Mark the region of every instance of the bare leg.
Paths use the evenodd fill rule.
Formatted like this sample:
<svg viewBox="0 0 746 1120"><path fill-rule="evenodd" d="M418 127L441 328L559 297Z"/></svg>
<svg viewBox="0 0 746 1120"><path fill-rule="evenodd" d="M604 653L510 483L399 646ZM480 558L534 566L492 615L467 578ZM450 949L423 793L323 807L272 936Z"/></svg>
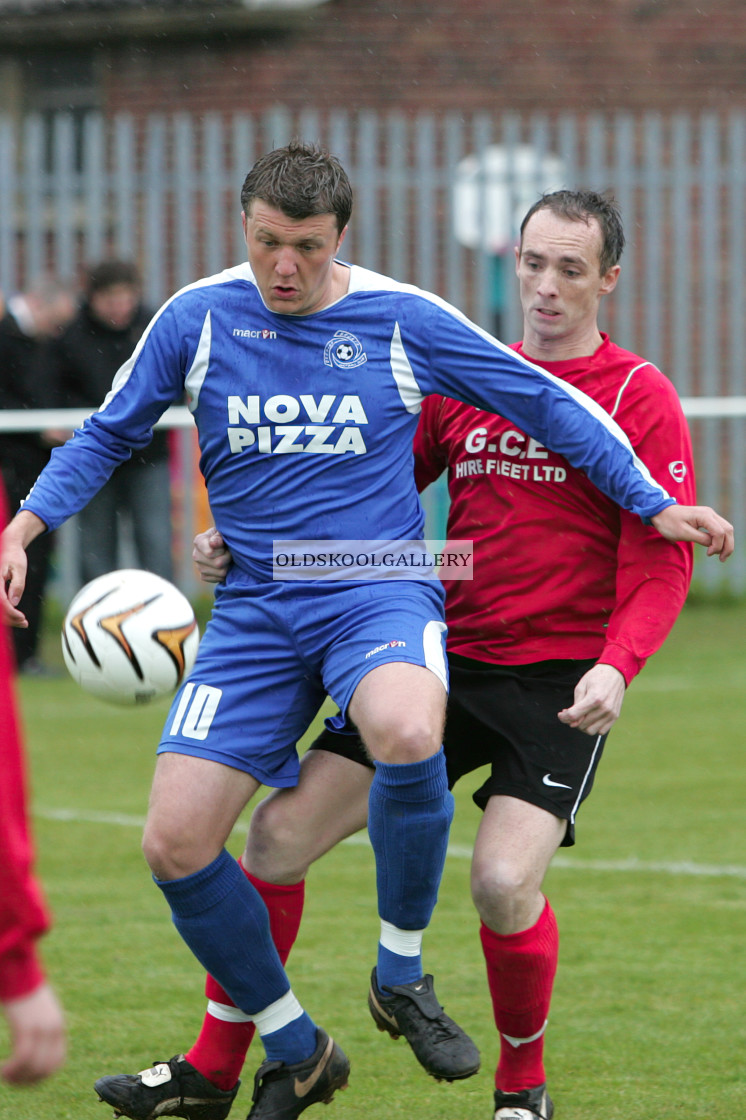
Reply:
<svg viewBox="0 0 746 1120"><path fill-rule="evenodd" d="M145 857L155 877L160 880L176 879L195 873L212 862L222 850L240 813L261 784L249 774L208 760L175 753L163 753L157 759L143 841Z"/></svg>
<svg viewBox="0 0 746 1120"><path fill-rule="evenodd" d="M539 807L511 797L494 796L489 799L479 827L475 843L471 876L473 900L483 922L497 933L510 934L526 929L537 921L545 905L541 886L550 862L565 834L566 823Z"/></svg>
<svg viewBox="0 0 746 1120"><path fill-rule="evenodd" d="M310 865L345 838L363 829L367 823L368 800L373 771L358 763L325 750L310 750L302 759L298 786L274 791L259 803L253 813L242 862L246 869L266 882L280 884L296 883L304 878Z"/></svg>
<svg viewBox="0 0 746 1120"><path fill-rule="evenodd" d="M428 669L406 663L393 663L380 666L368 673L359 684L351 700L349 711L371 755L378 761L389 763L413 763L432 756L440 750L445 718L446 691L439 679Z"/></svg>

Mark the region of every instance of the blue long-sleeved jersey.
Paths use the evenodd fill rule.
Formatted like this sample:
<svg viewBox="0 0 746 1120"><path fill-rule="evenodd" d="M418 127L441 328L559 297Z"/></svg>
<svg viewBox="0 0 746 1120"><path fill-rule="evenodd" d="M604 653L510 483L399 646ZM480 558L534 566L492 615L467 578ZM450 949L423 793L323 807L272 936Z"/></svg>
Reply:
<svg viewBox="0 0 746 1120"><path fill-rule="evenodd" d="M637 459L624 433L592 399L520 357L436 296L352 265L348 294L315 314L295 317L267 310L247 263L181 289L157 312L129 361L121 368L103 405L62 448L57 449L23 505L53 529L86 504L122 459L149 442L154 424L168 406L187 397L197 425L201 458L212 514L235 560L234 580L244 572L271 579L273 539L413 540L422 537L424 519L413 478L412 442L422 399L433 392L502 414L545 446L561 453L615 501L646 519L674 502Z"/></svg>

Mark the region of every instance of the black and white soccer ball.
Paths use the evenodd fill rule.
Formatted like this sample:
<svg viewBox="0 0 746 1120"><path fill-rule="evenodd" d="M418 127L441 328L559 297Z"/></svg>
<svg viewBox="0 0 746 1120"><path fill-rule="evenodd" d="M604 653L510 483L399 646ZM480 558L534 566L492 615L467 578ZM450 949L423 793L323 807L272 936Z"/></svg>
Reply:
<svg viewBox="0 0 746 1120"><path fill-rule="evenodd" d="M190 602L172 583L148 571L122 568L90 581L76 594L69 607L62 626L62 652L69 672L79 685L97 697L121 705L137 705L174 692L190 671L195 659L199 640L198 625Z"/></svg>

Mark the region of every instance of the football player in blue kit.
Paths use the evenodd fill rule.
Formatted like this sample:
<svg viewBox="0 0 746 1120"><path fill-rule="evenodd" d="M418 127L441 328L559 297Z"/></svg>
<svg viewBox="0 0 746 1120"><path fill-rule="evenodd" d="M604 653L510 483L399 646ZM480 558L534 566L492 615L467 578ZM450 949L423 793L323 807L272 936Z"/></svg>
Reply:
<svg viewBox="0 0 746 1120"><path fill-rule="evenodd" d="M436 296L344 262L338 257L353 204L349 179L338 161L314 146L294 143L261 157L245 179L241 199L249 262L193 284L174 295L153 319L102 406L54 456L2 538L0 601L6 621L21 626L26 546L84 506L131 451L146 446L157 418L186 392L195 419L211 511L235 562L218 593L193 672L174 700L161 737L143 843L148 864L185 942L225 995L216 1012L253 1021L267 1053L256 1075L250 1120L291 1120L347 1084L349 1064L341 1049L298 1003L272 940L267 909L255 884L224 847L237 818L261 784L281 788L298 782L297 744L328 693L357 726L376 765L367 817L376 864L380 936L371 982L371 1008L378 1025L405 1035L425 1070L438 1079L457 1080L477 1072L480 1055L465 1033L443 1012L421 963L421 942L437 898L453 807L441 745L447 687L442 592L438 580L328 580L273 578L273 541L421 542L424 517L414 484L412 442L422 399L435 392L500 414L580 468L618 503L652 522L665 537L697 541L724 558L732 549L732 527L708 507L680 507L651 477L616 424L585 395L517 355ZM118 1113L139 1120L166 1115L223 1120L238 1089L215 1087L181 1056L137 1074L102 1078L96 1088Z"/></svg>

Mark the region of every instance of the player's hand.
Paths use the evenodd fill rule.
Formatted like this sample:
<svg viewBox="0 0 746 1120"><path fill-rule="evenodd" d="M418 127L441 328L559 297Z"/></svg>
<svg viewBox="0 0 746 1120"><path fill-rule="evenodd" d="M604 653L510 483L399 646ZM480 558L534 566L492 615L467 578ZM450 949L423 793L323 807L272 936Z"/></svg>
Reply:
<svg viewBox="0 0 746 1120"><path fill-rule="evenodd" d="M52 1074L63 1063L66 1052L66 1035L63 1011L55 994L47 983L43 983L30 994L20 998L8 1001L0 1005L8 1023L11 1043L11 1055L0 1068L0 1074L7 1082L18 1085L31 1084Z"/></svg>
<svg viewBox="0 0 746 1120"><path fill-rule="evenodd" d="M723 563L734 552L734 530L731 524L710 507L671 505L652 517L651 522L664 538L674 541L690 541L707 546L707 556L718 555Z"/></svg>
<svg viewBox="0 0 746 1120"><path fill-rule="evenodd" d="M23 613L18 608L26 583L27 565L26 550L29 544L47 528L44 522L36 515L30 511L20 510L6 527L0 536L0 620L16 627L27 628L28 623Z"/></svg>
<svg viewBox="0 0 746 1120"><path fill-rule="evenodd" d="M581 677L575 688L573 705L559 712L558 717L560 721L591 735L607 734L620 714L625 693L626 683L622 673L611 665L597 664Z"/></svg>
<svg viewBox="0 0 746 1120"><path fill-rule="evenodd" d="M27 570L27 560L25 550L4 535L0 539L0 615L6 624L19 628L28 628L28 622L22 611L18 608L25 586Z"/></svg>
<svg viewBox="0 0 746 1120"><path fill-rule="evenodd" d="M39 434L40 441L47 447L52 448L63 445L73 434L72 430L51 428L43 431Z"/></svg>
<svg viewBox="0 0 746 1120"><path fill-rule="evenodd" d="M202 581L210 583L218 583L223 581L232 562L232 556L221 535L217 529L212 528L198 534L194 539L192 557Z"/></svg>

